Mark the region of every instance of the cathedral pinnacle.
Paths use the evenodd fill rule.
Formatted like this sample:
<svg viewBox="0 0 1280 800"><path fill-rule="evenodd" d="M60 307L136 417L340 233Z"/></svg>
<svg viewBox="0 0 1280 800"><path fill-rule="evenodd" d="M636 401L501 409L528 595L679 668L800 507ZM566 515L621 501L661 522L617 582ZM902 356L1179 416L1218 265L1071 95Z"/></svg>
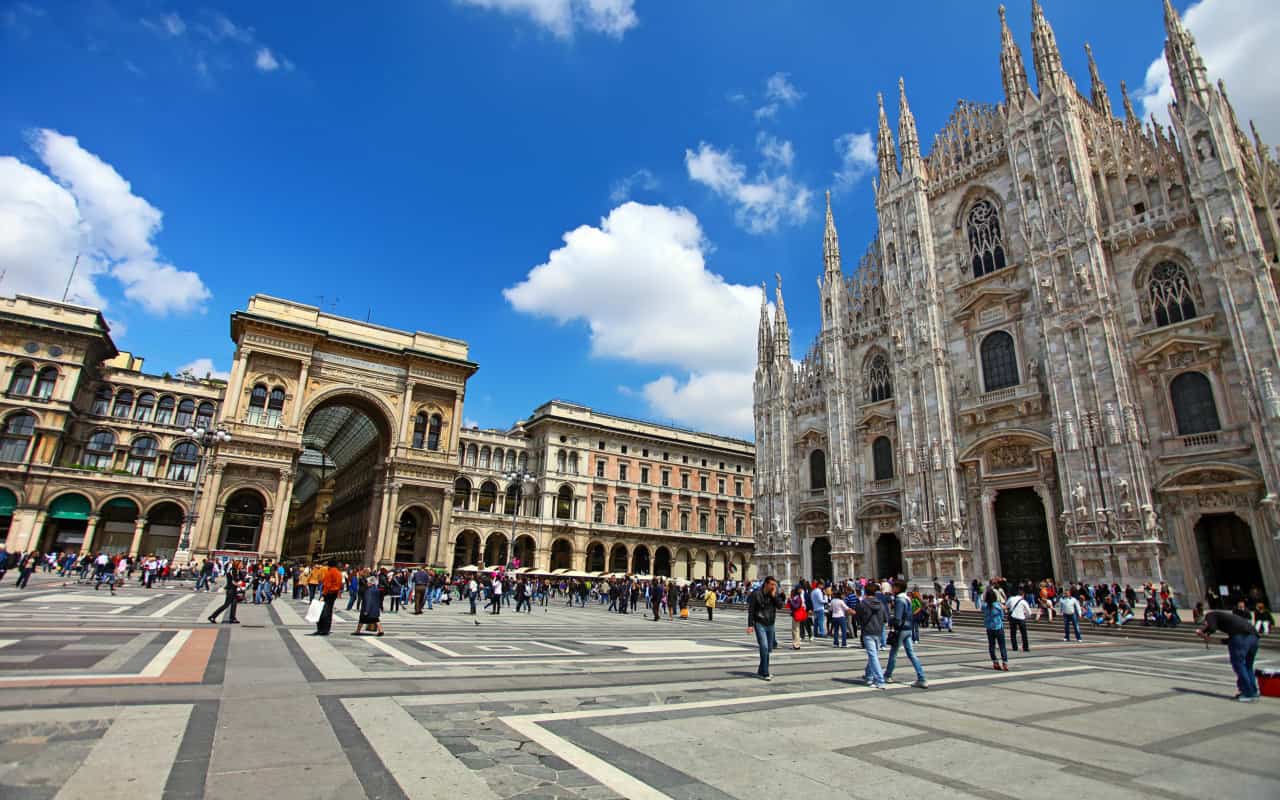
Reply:
<svg viewBox="0 0 1280 800"><path fill-rule="evenodd" d="M1110 119L1113 113L1106 86L1101 79L1090 44L1086 43L1085 48L1087 56L1091 80L1091 101L1095 109Z"/></svg>
<svg viewBox="0 0 1280 800"><path fill-rule="evenodd" d="M1029 87L1025 67L1020 50L1007 24L1005 7L1001 4L999 11L1001 26L1001 68L1007 105L1012 108L1020 108Z"/></svg>
<svg viewBox="0 0 1280 800"><path fill-rule="evenodd" d="M1164 0L1164 19L1166 30L1165 55L1176 100L1180 105L1194 100L1202 106L1207 103L1210 87L1205 66L1193 38L1185 27L1170 0Z"/></svg>
<svg viewBox="0 0 1280 800"><path fill-rule="evenodd" d="M1046 89L1051 89L1060 94L1065 90L1068 80L1063 70L1061 57L1053 30L1047 21L1038 0L1032 0L1032 44L1033 62L1036 70L1039 93L1043 96Z"/></svg>
<svg viewBox="0 0 1280 800"><path fill-rule="evenodd" d="M762 281L761 286L761 305L758 338L758 361L762 364L772 360L772 347L773 337L770 325L767 300L767 285Z"/></svg>
<svg viewBox="0 0 1280 800"><path fill-rule="evenodd" d="M887 117L885 113L882 94L877 93L877 99L879 107L878 139L877 146L880 168L880 184L885 184L890 176L897 176L897 157L893 137L887 121Z"/></svg>
<svg viewBox="0 0 1280 800"><path fill-rule="evenodd" d="M775 336L777 357L790 357L789 336L789 327L786 314L782 288L782 279L779 273L774 273L777 282L776 295L775 327L776 331Z"/></svg>
<svg viewBox="0 0 1280 800"><path fill-rule="evenodd" d="M900 102L899 117L899 144L901 149L903 173L909 170L914 172L919 170L921 162L919 140L915 120L910 108L905 92L905 81L900 76L899 81Z"/></svg>
<svg viewBox="0 0 1280 800"><path fill-rule="evenodd" d="M823 248L825 269L827 273L839 273L841 269L841 263L838 236L831 207L831 197L830 190L826 191L826 213Z"/></svg>
<svg viewBox="0 0 1280 800"><path fill-rule="evenodd" d="M1127 86L1125 81L1121 79L1120 84L1122 99L1127 121L1131 123L1138 123L1139 119L1134 109L1127 90Z"/></svg>

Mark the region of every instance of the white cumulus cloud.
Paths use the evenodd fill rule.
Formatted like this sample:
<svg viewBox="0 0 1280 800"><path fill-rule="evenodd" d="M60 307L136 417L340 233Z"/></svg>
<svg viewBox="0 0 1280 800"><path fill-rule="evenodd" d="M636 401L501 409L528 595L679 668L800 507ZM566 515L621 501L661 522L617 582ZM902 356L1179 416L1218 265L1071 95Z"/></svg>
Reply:
<svg viewBox="0 0 1280 800"><path fill-rule="evenodd" d="M1212 82L1223 79L1242 125L1247 126L1250 118L1257 123L1260 133L1273 144L1280 138L1280 86L1274 78L1280 74L1280 49L1274 45L1280 37L1280 4L1270 0L1201 0L1188 8L1183 15L1183 22L1196 40ZM1162 53L1149 65L1143 87L1134 99L1140 102L1144 118L1154 113L1159 120L1168 123L1167 106L1174 99L1167 66Z"/></svg>
<svg viewBox="0 0 1280 800"><path fill-rule="evenodd" d="M564 245L551 252L546 262L533 268L522 282L503 290L504 297L517 311L549 317L561 323L584 321L588 327L592 354L672 370L681 376L666 373L644 387L643 394L658 415L692 425L739 435L749 434L751 427L751 379L755 356L755 333L761 299L760 288L729 283L706 267L708 246L696 216L686 209L628 202L612 210L597 226L584 225L563 234Z"/></svg>
<svg viewBox="0 0 1280 800"><path fill-rule="evenodd" d="M803 223L809 214L812 192L790 175L789 170L794 158L792 143L765 136L759 142L765 161L754 177L749 178L746 166L735 159L731 152L720 150L706 142L701 142L696 150L685 149L685 163L689 178L704 185L733 204L737 223L749 232L757 234L774 231L782 224L797 225Z"/></svg>
<svg viewBox="0 0 1280 800"><path fill-rule="evenodd" d="M209 378L225 381L229 379L229 372L217 370L212 359L206 357L196 359L178 368L176 375L188 372L200 379Z"/></svg>
<svg viewBox="0 0 1280 800"><path fill-rule="evenodd" d="M578 29L606 35L618 39L640 22L634 8L634 0L456 0L463 4L513 15L525 16L560 39L570 39Z"/></svg>
<svg viewBox="0 0 1280 800"><path fill-rule="evenodd" d="M280 68L279 63L269 48L262 47L258 51L255 60L255 65L260 71L269 72L274 71Z"/></svg>
<svg viewBox="0 0 1280 800"><path fill-rule="evenodd" d="M764 94L765 104L755 110L756 119L771 119L775 117L783 106L795 106L804 97L804 93L791 83L789 73L777 72L772 75L766 80Z"/></svg>
<svg viewBox="0 0 1280 800"><path fill-rule="evenodd" d="M876 155L869 131L860 133L852 132L841 135L834 140L834 147L840 159L840 165L834 176L834 183L833 187L836 192L842 192L851 188L867 174L876 165Z"/></svg>
<svg viewBox="0 0 1280 800"><path fill-rule="evenodd" d="M162 212L134 193L130 184L109 164L83 148L75 138L46 128L32 133L32 148L48 170L48 175L11 157L0 157L0 261L6 271L0 290L26 292L59 299L77 253L81 258L67 299L100 307L107 305L97 283L107 275L119 282L126 297L155 315L199 310L211 295L197 273L182 270L163 260L153 240L161 228Z"/></svg>

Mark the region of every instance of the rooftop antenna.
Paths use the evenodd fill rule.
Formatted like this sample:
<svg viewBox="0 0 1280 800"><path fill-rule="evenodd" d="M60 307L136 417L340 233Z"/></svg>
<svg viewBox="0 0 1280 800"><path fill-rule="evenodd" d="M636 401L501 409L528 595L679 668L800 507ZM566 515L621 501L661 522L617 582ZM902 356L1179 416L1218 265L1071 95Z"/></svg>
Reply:
<svg viewBox="0 0 1280 800"><path fill-rule="evenodd" d="M80 258L80 254L78 252L72 266L62 298L62 302L67 302L70 289Z"/></svg>

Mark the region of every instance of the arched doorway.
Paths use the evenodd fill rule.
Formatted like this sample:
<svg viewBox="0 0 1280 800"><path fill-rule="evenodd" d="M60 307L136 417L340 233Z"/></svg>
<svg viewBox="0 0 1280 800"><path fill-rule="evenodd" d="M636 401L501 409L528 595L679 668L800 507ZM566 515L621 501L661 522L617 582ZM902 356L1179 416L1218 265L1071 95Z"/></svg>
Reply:
<svg viewBox="0 0 1280 800"><path fill-rule="evenodd" d="M485 543L484 560L484 566L506 566L508 562L508 537L502 533L494 532L488 536Z"/></svg>
<svg viewBox="0 0 1280 800"><path fill-rule="evenodd" d="M665 547L658 547L654 553L653 574L657 576L673 577L670 551Z"/></svg>
<svg viewBox="0 0 1280 800"><path fill-rule="evenodd" d="M480 549L479 536L475 531L465 530L456 537L452 568L456 570L464 566L484 566L480 564Z"/></svg>
<svg viewBox="0 0 1280 800"><path fill-rule="evenodd" d="M219 536L219 550L253 551L258 549L258 541L261 533L265 507L265 502L260 494L254 490L242 489L233 493L226 502L222 527Z"/></svg>
<svg viewBox="0 0 1280 800"><path fill-rule="evenodd" d="M1232 607L1237 600L1247 597L1251 589L1256 587L1263 598L1267 596L1250 526L1234 513L1202 515L1197 522L1194 529L1204 582L1205 592L1222 593L1222 586L1227 587L1225 599Z"/></svg>
<svg viewBox="0 0 1280 800"><path fill-rule="evenodd" d="M534 567L536 554L536 543L533 537L527 534L518 536L513 547L513 555L512 564L513 568L519 568Z"/></svg>
<svg viewBox="0 0 1280 800"><path fill-rule="evenodd" d="M632 555L632 567L631 572L638 575L645 575L653 573L648 547L641 545L635 548Z"/></svg>
<svg viewBox="0 0 1280 800"><path fill-rule="evenodd" d="M589 545L586 552L584 570L588 572L600 572L605 570L605 550L603 544L596 542ZM624 565L625 563L625 550L624 552Z"/></svg>
<svg viewBox="0 0 1280 800"><path fill-rule="evenodd" d="M185 516L182 508L175 502L163 502L151 507L147 513L145 526L140 549L141 554L153 554L157 556L172 559L177 547Z"/></svg>
<svg viewBox="0 0 1280 800"><path fill-rule="evenodd" d="M421 564L427 562L430 551L430 539L432 531L432 519L428 510L418 507L414 507L403 510L397 522L395 555L394 560L398 563L407 563Z"/></svg>
<svg viewBox="0 0 1280 800"><path fill-rule="evenodd" d="M1030 488L999 490L995 501L994 512L1000 565L999 574L1016 586L1029 581L1035 583L1054 576L1051 547L1044 506L1037 492Z"/></svg>
<svg viewBox="0 0 1280 800"><path fill-rule="evenodd" d="M567 539L558 539L552 544L549 570L572 569L572 560L573 550L572 545Z"/></svg>
<svg viewBox="0 0 1280 800"><path fill-rule="evenodd" d="M39 547L43 553L52 550L57 552L78 551L83 541L91 511L90 501L80 494L64 494L55 499L48 507L47 516ZM130 503L136 516L137 508Z"/></svg>
<svg viewBox="0 0 1280 800"><path fill-rule="evenodd" d="M831 555L831 546L830 539L825 536L819 536L814 538L811 544L811 578L827 583L831 582L834 573Z"/></svg>
<svg viewBox="0 0 1280 800"><path fill-rule="evenodd" d="M381 518L380 509L382 497L376 491L392 438L388 413L376 400L361 393L344 391L326 397L307 414L302 434L302 452L298 458L299 472L296 478L288 511L290 518L286 527L291 530L310 530L316 526L317 517L325 520L322 558L332 558L355 564L370 564L382 557L399 558L402 553L409 554L408 546L402 549L397 528L404 515L391 526L396 541L382 554L376 553L380 530L389 521ZM415 535L430 534L424 527L425 519L417 517Z"/></svg>
<svg viewBox="0 0 1280 800"><path fill-rule="evenodd" d="M619 543L614 545L610 551L608 571L624 573L628 571L628 553L625 545ZM596 571L589 568L587 571Z"/></svg>
<svg viewBox="0 0 1280 800"><path fill-rule="evenodd" d="M138 518L138 509L134 502L127 498L115 498L103 504L100 510L98 524L95 532L93 549L111 554L126 554L130 552Z"/></svg>
<svg viewBox="0 0 1280 800"><path fill-rule="evenodd" d="M882 534L876 541L875 549L877 578L893 578L904 574L901 543L898 537L893 534Z"/></svg>

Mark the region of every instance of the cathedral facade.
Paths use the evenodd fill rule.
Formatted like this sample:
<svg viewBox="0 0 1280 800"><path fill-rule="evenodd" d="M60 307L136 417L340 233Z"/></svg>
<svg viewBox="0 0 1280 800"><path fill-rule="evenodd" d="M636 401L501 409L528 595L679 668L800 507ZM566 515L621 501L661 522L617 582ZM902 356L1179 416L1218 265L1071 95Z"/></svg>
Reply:
<svg viewBox="0 0 1280 800"><path fill-rule="evenodd" d="M1086 96L1065 72L1053 32L1037 2L1031 3L1035 91L1001 6L1002 105L961 102L925 156L901 81L896 145L881 101L878 132L877 237L847 275L828 198L820 292L821 330L801 361L794 362L780 280L773 314L761 308L754 404L757 453L756 556L760 571L790 582L803 577L905 576L910 582L1043 579L1170 583L1185 603L1227 587L1232 594L1258 588L1280 603L1280 268L1277 263L1280 168L1255 131L1246 135L1221 84L1211 85L1194 40L1165 0L1166 56L1175 96L1168 127L1136 117L1126 91L1115 110L1089 52L1091 88Z"/></svg>

